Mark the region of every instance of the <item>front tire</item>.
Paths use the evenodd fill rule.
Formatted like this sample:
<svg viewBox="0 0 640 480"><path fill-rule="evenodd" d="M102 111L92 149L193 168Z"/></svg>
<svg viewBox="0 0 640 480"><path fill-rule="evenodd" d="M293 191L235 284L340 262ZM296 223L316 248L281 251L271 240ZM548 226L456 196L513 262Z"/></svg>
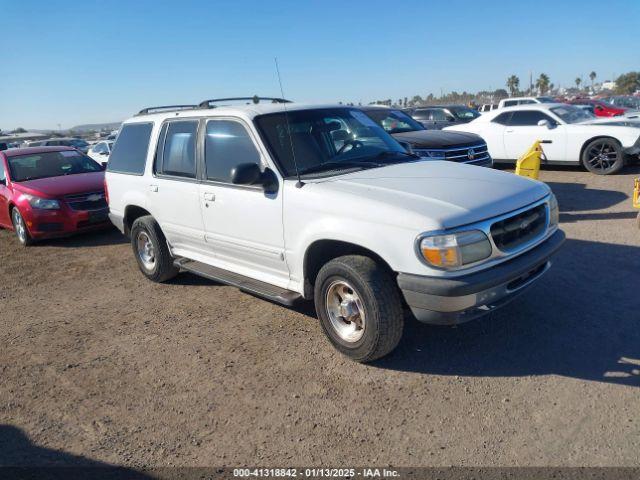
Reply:
<svg viewBox="0 0 640 480"><path fill-rule="evenodd" d="M144 216L135 220L131 228L131 240L133 251L140 269L145 276L151 280L159 283L167 281L174 277L179 273L179 269L174 266L172 257L170 253L166 239L157 222L150 216Z"/></svg>
<svg viewBox="0 0 640 480"><path fill-rule="evenodd" d="M314 298L316 310L323 331L336 349L357 362L370 362L386 355L395 349L401 339L404 321L401 297L394 278L384 267L368 257L356 255L349 255L333 259L322 267L317 276L314 289Z"/></svg>
<svg viewBox="0 0 640 480"><path fill-rule="evenodd" d="M589 142L585 148L582 155L582 162L584 166L589 172L600 175L605 175L614 174L620 171L624 165L624 156L621 145L617 140L610 138L600 138Z"/></svg>
<svg viewBox="0 0 640 480"><path fill-rule="evenodd" d="M33 240L31 236L28 231L26 224L22 216L17 207L14 207L11 212L11 217L14 229L17 238L20 244L24 246L29 246L33 244Z"/></svg>

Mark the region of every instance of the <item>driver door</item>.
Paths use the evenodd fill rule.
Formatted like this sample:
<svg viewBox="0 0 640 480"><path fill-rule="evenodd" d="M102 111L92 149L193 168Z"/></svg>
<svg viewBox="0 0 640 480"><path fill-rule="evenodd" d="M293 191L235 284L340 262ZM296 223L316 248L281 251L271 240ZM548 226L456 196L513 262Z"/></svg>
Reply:
<svg viewBox="0 0 640 480"><path fill-rule="evenodd" d="M550 161L566 161L566 127L558 123L545 113L538 110L522 110L513 112L508 124L504 127L504 146L507 159L516 160L520 157L538 140L545 142L542 146L546 159ZM538 125L540 120L548 120L553 128Z"/></svg>

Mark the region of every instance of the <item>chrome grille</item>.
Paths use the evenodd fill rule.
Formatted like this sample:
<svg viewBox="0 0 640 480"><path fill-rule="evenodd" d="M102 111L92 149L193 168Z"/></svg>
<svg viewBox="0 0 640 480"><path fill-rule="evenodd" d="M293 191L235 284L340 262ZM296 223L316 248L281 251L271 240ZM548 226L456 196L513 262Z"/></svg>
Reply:
<svg viewBox="0 0 640 480"><path fill-rule="evenodd" d="M95 192L90 192L86 193L69 195L65 196L65 200L71 209L78 211L91 211L104 209L108 207L104 191L97 191Z"/></svg>
<svg viewBox="0 0 640 480"><path fill-rule="evenodd" d="M462 163L482 163L490 160L490 157L487 146L484 142L483 144L445 149L415 148L413 152L422 157L452 161Z"/></svg>
<svg viewBox="0 0 640 480"><path fill-rule="evenodd" d="M547 211L545 203L533 208L517 214L492 224L490 230L493 240L497 248L504 252L510 252L540 237L545 233L547 224Z"/></svg>

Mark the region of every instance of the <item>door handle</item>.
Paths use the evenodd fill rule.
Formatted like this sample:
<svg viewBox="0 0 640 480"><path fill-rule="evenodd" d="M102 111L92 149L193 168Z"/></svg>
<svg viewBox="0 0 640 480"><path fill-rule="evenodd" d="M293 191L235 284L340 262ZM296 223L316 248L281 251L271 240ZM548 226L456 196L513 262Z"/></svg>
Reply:
<svg viewBox="0 0 640 480"><path fill-rule="evenodd" d="M505 130L505 133L512 133L515 131L512 129L509 129Z"/></svg>
<svg viewBox="0 0 640 480"><path fill-rule="evenodd" d="M215 201L215 194L213 193L204 193L204 200L207 201Z"/></svg>
<svg viewBox="0 0 640 480"><path fill-rule="evenodd" d="M149 188L151 192L158 192L158 185L150 185Z"/></svg>

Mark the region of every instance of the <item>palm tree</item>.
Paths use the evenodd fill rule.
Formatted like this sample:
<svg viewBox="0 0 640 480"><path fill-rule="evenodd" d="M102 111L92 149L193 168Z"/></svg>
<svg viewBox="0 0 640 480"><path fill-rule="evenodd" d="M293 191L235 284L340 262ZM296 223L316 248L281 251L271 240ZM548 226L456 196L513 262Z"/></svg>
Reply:
<svg viewBox="0 0 640 480"><path fill-rule="evenodd" d="M537 80L535 85L536 87L539 91L540 95L543 95L549 90L550 80L549 76L544 73L541 73Z"/></svg>
<svg viewBox="0 0 640 480"><path fill-rule="evenodd" d="M517 94L519 86L520 81L518 77L515 75L511 75L507 80L506 85L509 90L510 94L510 96L514 96Z"/></svg>
<svg viewBox="0 0 640 480"><path fill-rule="evenodd" d="M579 77L578 76L575 80L576 87L579 89L580 87L581 82L582 84L582 79Z"/></svg>
<svg viewBox="0 0 640 480"><path fill-rule="evenodd" d="M590 81L591 79L591 84L593 90L594 85L595 77L596 79L597 75L595 71L592 71L589 75Z"/></svg>

